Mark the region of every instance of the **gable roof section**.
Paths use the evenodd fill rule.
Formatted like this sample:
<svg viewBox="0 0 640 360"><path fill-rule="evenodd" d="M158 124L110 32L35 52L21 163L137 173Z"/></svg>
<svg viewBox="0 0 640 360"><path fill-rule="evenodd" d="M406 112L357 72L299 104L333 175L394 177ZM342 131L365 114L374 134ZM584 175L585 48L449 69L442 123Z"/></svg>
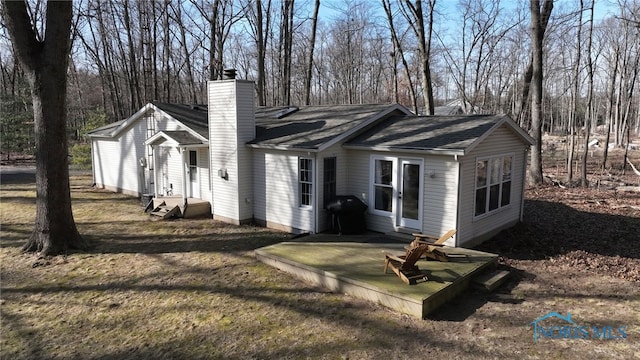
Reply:
<svg viewBox="0 0 640 360"><path fill-rule="evenodd" d="M466 115L444 116L409 116L395 116L382 121L366 131L352 138L344 146L348 148L387 151L416 151L439 154L466 155L497 128L504 125L512 129L523 142L529 145L533 144L533 139L507 116L503 115Z"/></svg>
<svg viewBox="0 0 640 360"><path fill-rule="evenodd" d="M407 114L411 112L401 105L378 104L374 105L367 104L365 105L349 105L309 106L298 108L285 107L279 108L259 109L256 113L256 138L252 141L248 145L255 148L265 148L270 149L320 151L327 148L372 125L390 115Z"/></svg>
<svg viewBox="0 0 640 360"><path fill-rule="evenodd" d="M185 131L205 142L208 141L208 128L207 105L194 105L172 104L157 102L155 101L147 104L129 118L98 128L88 132L88 136L94 138L116 138L125 131L132 125L144 117L145 114L151 110L156 111L163 116L179 123L183 127Z"/></svg>
<svg viewBox="0 0 640 360"><path fill-rule="evenodd" d="M190 105L176 104L162 103L154 101L152 104L162 111L192 130L201 135L204 139L208 139L209 134L208 127L208 109L207 105Z"/></svg>
<svg viewBox="0 0 640 360"><path fill-rule="evenodd" d="M127 119L123 119L92 130L86 133L91 137L102 138L111 138L113 133L121 126L125 123Z"/></svg>
<svg viewBox="0 0 640 360"><path fill-rule="evenodd" d="M151 137L145 141L145 145L155 145L176 146L193 147L206 146L206 142L205 142L193 135L186 131L160 131L155 134Z"/></svg>

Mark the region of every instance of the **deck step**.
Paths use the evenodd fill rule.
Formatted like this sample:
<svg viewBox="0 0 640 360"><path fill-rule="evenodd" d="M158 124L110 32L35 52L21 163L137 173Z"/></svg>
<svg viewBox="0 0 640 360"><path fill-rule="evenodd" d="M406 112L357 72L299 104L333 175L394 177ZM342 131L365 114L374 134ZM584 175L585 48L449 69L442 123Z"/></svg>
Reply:
<svg viewBox="0 0 640 360"><path fill-rule="evenodd" d="M478 276L479 277L474 278L473 282L475 286L480 288L489 292L493 291L506 281L510 273L509 271L505 270L497 270L488 272Z"/></svg>
<svg viewBox="0 0 640 360"><path fill-rule="evenodd" d="M179 206L172 206L174 207L163 205L161 205L157 207L151 212L150 211L150 215L162 217L164 219L166 219L175 215L179 210Z"/></svg>

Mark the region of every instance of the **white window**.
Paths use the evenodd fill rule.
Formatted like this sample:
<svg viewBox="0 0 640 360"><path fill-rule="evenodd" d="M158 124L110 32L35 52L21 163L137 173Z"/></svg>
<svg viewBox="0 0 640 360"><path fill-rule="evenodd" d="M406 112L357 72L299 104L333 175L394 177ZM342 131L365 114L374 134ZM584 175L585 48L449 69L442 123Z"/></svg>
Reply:
<svg viewBox="0 0 640 360"><path fill-rule="evenodd" d="M475 202L475 209L474 216L479 216L490 213L509 205L511 198L511 186L512 178L511 174L513 159L513 155L506 155L488 158L478 159L476 163Z"/></svg>
<svg viewBox="0 0 640 360"><path fill-rule="evenodd" d="M312 167L313 163L312 159L308 158L299 158L299 206L312 206L313 176L313 172Z"/></svg>
<svg viewBox="0 0 640 360"><path fill-rule="evenodd" d="M393 212L393 192L394 186L393 182L394 174L394 160L387 158L378 158L374 157L372 167L372 189L373 207L375 211L379 211L387 213Z"/></svg>

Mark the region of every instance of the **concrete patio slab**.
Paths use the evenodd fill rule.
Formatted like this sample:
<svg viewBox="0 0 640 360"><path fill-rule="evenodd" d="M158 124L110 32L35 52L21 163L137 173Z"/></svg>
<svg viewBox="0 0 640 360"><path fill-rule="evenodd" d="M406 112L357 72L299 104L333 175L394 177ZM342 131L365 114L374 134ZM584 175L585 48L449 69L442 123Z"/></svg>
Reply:
<svg viewBox="0 0 640 360"><path fill-rule="evenodd" d="M498 255L462 248L445 248L447 252L464 256L449 262L420 260L417 264L429 280L413 285L404 284L393 272L384 273L384 253L403 254L405 243L379 243L379 237L374 243L360 242L335 242L335 237L329 242L285 242L258 249L254 253L258 260L314 284L328 289L381 304L397 311L424 319L430 313L467 288L474 277L497 266ZM345 241L350 237L342 237ZM358 240L365 239L359 236Z"/></svg>

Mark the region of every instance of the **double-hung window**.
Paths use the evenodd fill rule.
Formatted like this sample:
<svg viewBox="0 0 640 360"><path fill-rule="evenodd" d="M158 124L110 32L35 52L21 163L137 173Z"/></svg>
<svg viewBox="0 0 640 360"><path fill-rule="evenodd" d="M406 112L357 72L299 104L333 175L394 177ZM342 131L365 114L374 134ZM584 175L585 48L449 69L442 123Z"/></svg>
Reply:
<svg viewBox="0 0 640 360"><path fill-rule="evenodd" d="M493 157L478 159L476 163L475 204L475 209L474 216L479 216L490 213L510 204L511 196L512 170L513 156L511 155Z"/></svg>
<svg viewBox="0 0 640 360"><path fill-rule="evenodd" d="M393 212L393 173L394 163L392 159L377 158L373 158L373 185L374 209L376 210L386 212Z"/></svg>
<svg viewBox="0 0 640 360"><path fill-rule="evenodd" d="M313 163L312 159L308 158L299 158L299 205L304 207L312 205L313 183Z"/></svg>

